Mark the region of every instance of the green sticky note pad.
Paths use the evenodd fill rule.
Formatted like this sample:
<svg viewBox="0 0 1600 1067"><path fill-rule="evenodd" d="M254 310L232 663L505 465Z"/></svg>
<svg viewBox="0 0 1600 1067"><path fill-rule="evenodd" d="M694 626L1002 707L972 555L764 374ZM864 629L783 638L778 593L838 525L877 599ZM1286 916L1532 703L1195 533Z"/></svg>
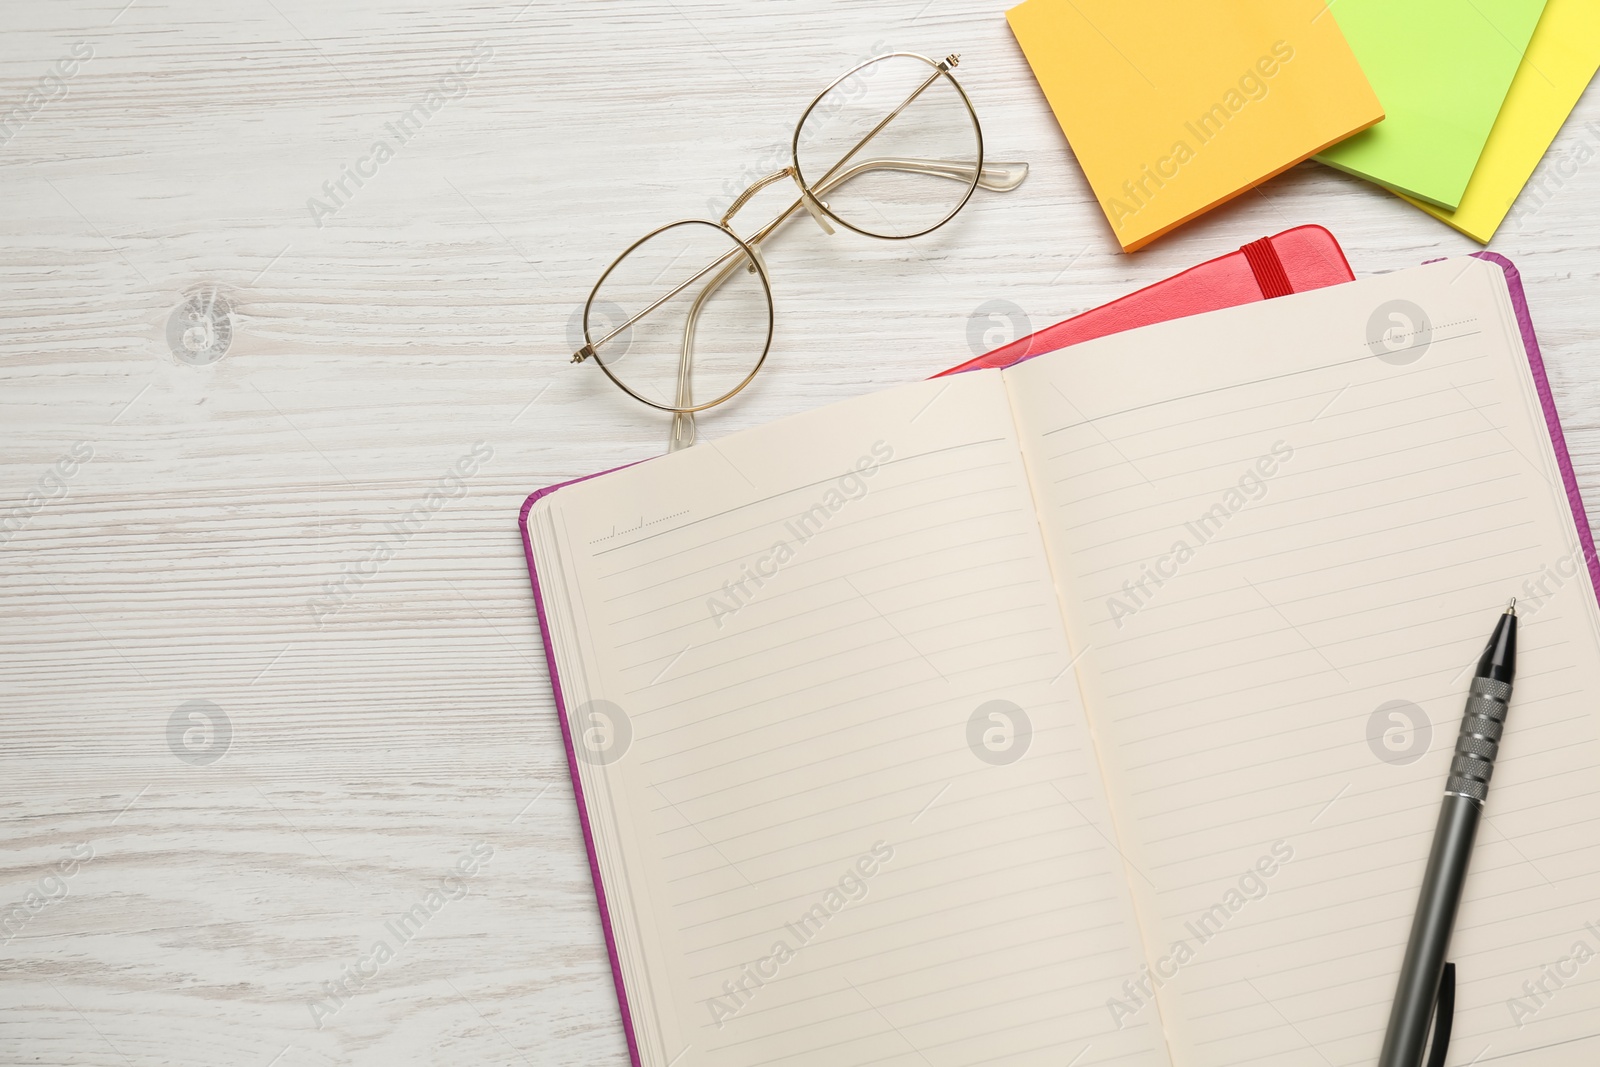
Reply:
<svg viewBox="0 0 1600 1067"><path fill-rule="evenodd" d="M1334 0L1319 17L1335 17L1386 113L1384 121L1318 154L1319 161L1452 211L1459 204L1545 6L1543 0Z"/></svg>

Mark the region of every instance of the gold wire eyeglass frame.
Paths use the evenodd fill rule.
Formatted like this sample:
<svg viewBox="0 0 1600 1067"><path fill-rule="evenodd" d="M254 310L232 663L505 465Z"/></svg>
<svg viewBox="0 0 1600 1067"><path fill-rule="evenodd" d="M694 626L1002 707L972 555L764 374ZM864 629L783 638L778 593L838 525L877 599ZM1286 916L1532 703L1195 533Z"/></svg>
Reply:
<svg viewBox="0 0 1600 1067"><path fill-rule="evenodd" d="M1001 192L1016 188L1028 176L1027 162L984 163L981 125L968 95L950 72L960 61L955 53L938 62L916 53L896 52L873 57L848 71L816 95L801 116L791 139L791 165L755 181L735 198L719 220L684 219L661 226L630 244L601 274L583 307L584 344L570 359L577 364L593 357L607 377L628 395L653 408L674 413L668 449L673 452L695 442L694 414L727 401L744 389L760 370L771 348L775 316L770 277L759 246L803 208L828 236L836 232L828 220L867 236L898 241L923 236L946 224L965 206L978 186ZM926 63L931 70L926 79L819 178L808 182L800 165L801 135L808 119L828 94L866 67L900 56ZM707 299L740 270L758 275L766 302L767 319L766 340L750 371L731 389L706 403L694 404L691 389L694 335L699 315ZM591 313L608 276L641 245L675 226L713 226L736 245L636 313L596 338L592 332ZM914 233L891 235L866 230L835 214L824 197L850 179L876 169L925 174L965 182L966 190L948 213L936 223ZM663 404L642 395L616 376L598 351L646 316L709 274L710 279L696 296L687 314L677 373L675 404ZM976 156L971 162L897 157L870 157L851 163L863 148L921 95L942 78L949 81L964 104L976 138ZM794 180L800 192L796 200L745 240L733 231L730 220L761 190L786 179Z"/></svg>

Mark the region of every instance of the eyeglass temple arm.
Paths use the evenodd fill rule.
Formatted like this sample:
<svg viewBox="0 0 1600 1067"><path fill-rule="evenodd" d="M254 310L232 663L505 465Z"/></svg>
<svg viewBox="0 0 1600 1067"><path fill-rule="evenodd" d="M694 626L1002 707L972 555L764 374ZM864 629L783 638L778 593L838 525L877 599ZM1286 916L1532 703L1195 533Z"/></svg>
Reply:
<svg viewBox="0 0 1600 1067"><path fill-rule="evenodd" d="M831 183L829 188L863 171L873 169L885 169L934 175L964 182L971 180L972 164L956 161L885 157L865 161L840 178L839 182ZM1019 186L1029 174L1029 165L1025 162L985 161L979 170L976 185L992 191L1007 192Z"/></svg>
<svg viewBox="0 0 1600 1067"><path fill-rule="evenodd" d="M873 170L889 170L930 175L965 182L973 181L973 164L965 161L896 157L883 157L864 160L818 184L813 191L818 195L826 195L852 178ZM978 172L976 183L979 187L998 192L1008 192L1020 186L1029 173L1029 164L1022 161L984 161ZM805 205L804 198L796 201L753 235L747 242L753 245L765 239ZM722 221L725 227L733 214L742 204L742 197L725 214ZM751 191L783 176L786 172L779 172L753 186Z"/></svg>
<svg viewBox="0 0 1600 1067"><path fill-rule="evenodd" d="M746 257L742 256L722 268L698 293L686 316L675 390L675 406L682 408L693 407L691 379L694 337L699 316L706 301L730 278L741 269L751 269ZM669 453L691 446L696 439L697 427L693 412L674 411L669 438ZM752 241L750 246L754 252L757 244ZM791 215L799 204L790 208Z"/></svg>

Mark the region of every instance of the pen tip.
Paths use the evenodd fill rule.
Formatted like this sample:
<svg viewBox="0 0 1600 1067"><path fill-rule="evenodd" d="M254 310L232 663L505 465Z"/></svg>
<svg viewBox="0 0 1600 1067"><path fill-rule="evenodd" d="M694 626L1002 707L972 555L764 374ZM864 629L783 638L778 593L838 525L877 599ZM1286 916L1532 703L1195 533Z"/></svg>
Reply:
<svg viewBox="0 0 1600 1067"><path fill-rule="evenodd" d="M1515 611L1516 598L1512 597L1506 609L1505 613L1515 616L1516 612Z"/></svg>

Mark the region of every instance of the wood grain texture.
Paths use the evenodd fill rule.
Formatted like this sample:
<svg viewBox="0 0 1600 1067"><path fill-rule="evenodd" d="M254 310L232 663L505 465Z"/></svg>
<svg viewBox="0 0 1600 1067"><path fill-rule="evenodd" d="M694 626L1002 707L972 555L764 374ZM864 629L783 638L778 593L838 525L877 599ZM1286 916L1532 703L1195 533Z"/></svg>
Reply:
<svg viewBox="0 0 1600 1067"><path fill-rule="evenodd" d="M80 41L94 54L0 149L0 513L53 494L0 549L0 906L49 898L0 948L0 1062L73 1065L624 1064L626 1059L515 523L530 490L661 451L664 422L567 358L570 317L602 265L636 234L671 218L701 215L779 159L800 108L832 76L879 48L960 53L991 157L1028 159L1032 176L1012 195L980 194L955 222L920 242L883 242L796 226L768 251L780 308L769 370L701 431L714 436L933 372L970 356L969 318L988 299L1012 300L1037 328L1287 226L1318 221L1337 233L1358 273L1389 271L1477 246L1390 195L1308 163L1130 257L1120 254L995 4L919 0L422 3L395 0L18 3L0 8L0 107L20 101ZM1546 204L1495 241L1521 268L1585 495L1600 502L1600 161L1552 180ZM311 1005L475 845L493 856L335 1015L318 1019ZM488 48L465 84L329 218L306 204L475 51ZM209 366L185 365L168 350L166 320L188 290L222 285L236 310L232 348ZM210 701L232 732L221 759L187 764L168 745L171 717L190 701ZM493 454L404 539L392 531L478 442ZM1559 155L1599 142L1600 96L1589 92L1556 146ZM307 606L352 569L363 578L334 613ZM47 473L77 446L93 456L59 481ZM68 877L50 873L76 847L93 851ZM373 570L375 543L394 553Z"/></svg>

